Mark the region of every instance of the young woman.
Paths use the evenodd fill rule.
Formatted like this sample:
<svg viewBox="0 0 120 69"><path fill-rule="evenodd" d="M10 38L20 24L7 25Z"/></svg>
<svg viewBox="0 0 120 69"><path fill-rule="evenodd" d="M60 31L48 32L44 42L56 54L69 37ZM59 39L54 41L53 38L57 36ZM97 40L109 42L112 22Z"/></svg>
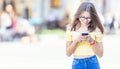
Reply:
<svg viewBox="0 0 120 69"><path fill-rule="evenodd" d="M67 56L71 56L73 53L74 59L73 57L72 69L100 69L100 66L98 61L97 56L100 57L104 56L103 55L103 48L102 37L104 30L97 13L94 5L90 2L85 2L81 3L76 13L75 14L74 20L72 24L67 26L66 35L66 54Z"/></svg>

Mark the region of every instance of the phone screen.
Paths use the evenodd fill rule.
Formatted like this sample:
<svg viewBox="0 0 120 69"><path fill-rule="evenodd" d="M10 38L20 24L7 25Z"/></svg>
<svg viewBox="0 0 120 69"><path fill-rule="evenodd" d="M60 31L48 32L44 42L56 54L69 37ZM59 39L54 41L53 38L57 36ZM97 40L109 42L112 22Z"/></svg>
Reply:
<svg viewBox="0 0 120 69"><path fill-rule="evenodd" d="M88 33L82 33L82 36L84 36L88 35Z"/></svg>

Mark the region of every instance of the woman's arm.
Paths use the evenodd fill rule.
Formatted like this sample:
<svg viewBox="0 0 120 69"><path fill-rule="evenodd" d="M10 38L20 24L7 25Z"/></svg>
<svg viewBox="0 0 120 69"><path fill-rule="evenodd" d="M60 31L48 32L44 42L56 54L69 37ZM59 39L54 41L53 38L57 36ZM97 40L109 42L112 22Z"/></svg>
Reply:
<svg viewBox="0 0 120 69"><path fill-rule="evenodd" d="M71 56L72 54L75 50L76 46L78 42L77 40L73 41L67 41L66 44L66 54L67 56Z"/></svg>
<svg viewBox="0 0 120 69"><path fill-rule="evenodd" d="M101 42L97 42L93 45L91 45L96 55L101 58L103 55L103 43Z"/></svg>
<svg viewBox="0 0 120 69"><path fill-rule="evenodd" d="M95 38L90 37L90 41L88 42L92 43L91 46L96 55L101 58L103 55L103 34L99 31L98 31L93 34L95 34Z"/></svg>
<svg viewBox="0 0 120 69"><path fill-rule="evenodd" d="M74 41L66 41L66 54L67 56L71 56L75 50L78 43L79 42L81 42L85 40L86 39L82 36L78 36Z"/></svg>

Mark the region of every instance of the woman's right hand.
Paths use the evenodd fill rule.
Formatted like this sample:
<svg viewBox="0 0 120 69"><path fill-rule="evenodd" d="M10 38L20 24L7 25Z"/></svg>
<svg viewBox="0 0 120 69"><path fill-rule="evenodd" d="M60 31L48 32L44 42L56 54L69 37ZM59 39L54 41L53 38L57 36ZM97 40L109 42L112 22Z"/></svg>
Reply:
<svg viewBox="0 0 120 69"><path fill-rule="evenodd" d="M75 39L79 42L86 41L87 35L85 36L80 35Z"/></svg>

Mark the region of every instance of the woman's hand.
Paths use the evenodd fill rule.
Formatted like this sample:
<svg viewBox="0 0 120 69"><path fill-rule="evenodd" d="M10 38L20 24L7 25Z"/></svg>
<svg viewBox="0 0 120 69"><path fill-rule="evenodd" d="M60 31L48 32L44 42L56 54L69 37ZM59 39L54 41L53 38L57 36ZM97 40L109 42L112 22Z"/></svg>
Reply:
<svg viewBox="0 0 120 69"><path fill-rule="evenodd" d="M90 35L85 35L87 36L83 36L85 42L86 41L92 43L95 41Z"/></svg>
<svg viewBox="0 0 120 69"><path fill-rule="evenodd" d="M75 39L79 42L86 41L87 36L83 36L81 35L79 36Z"/></svg>
<svg viewBox="0 0 120 69"><path fill-rule="evenodd" d="M90 37L87 35L83 36L81 35L77 37L76 40L77 42L88 41L89 41Z"/></svg>

